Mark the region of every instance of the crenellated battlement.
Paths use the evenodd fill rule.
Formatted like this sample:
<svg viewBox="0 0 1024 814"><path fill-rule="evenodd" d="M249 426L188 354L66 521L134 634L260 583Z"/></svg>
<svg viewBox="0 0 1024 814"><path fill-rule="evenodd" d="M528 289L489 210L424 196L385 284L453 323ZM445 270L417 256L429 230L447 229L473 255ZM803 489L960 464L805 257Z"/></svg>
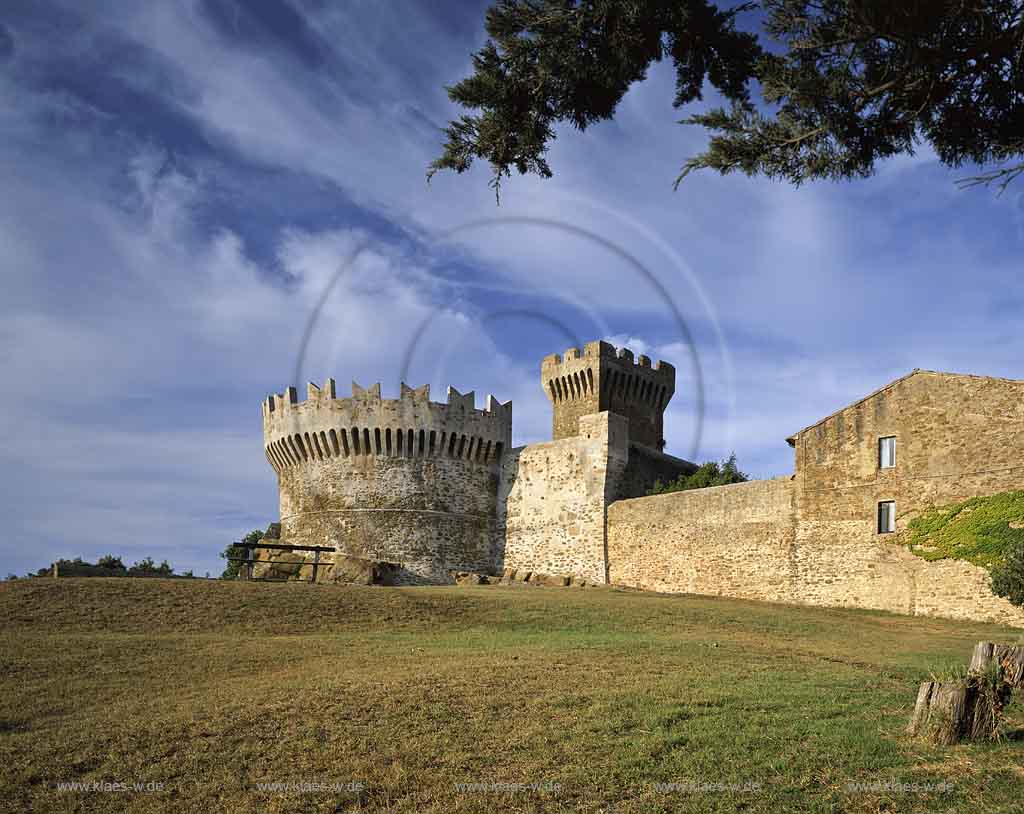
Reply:
<svg viewBox="0 0 1024 814"><path fill-rule="evenodd" d="M604 341L586 343L583 349L569 348L562 354L552 354L542 359L541 376L545 392L553 407L553 438L557 439L574 436L578 431L578 423L581 416L609 410L630 419L630 438L638 443L659 449L663 446L662 431L662 414L675 390L675 367L661 359L652 366L651 359L645 355L636 356L628 347L618 349Z"/></svg>
<svg viewBox="0 0 1024 814"><path fill-rule="evenodd" d="M464 394L453 387L447 388L447 403L430 402L429 384L414 389L402 382L398 399L382 399L380 382L366 388L352 381L350 397L338 398L334 379L326 379L323 388L310 381L305 400L299 401L294 386L269 397L262 404L265 447L268 459L277 472L311 461L334 457L375 456L412 458L425 457L459 458L474 463L489 465L496 463L511 443L512 402L502 403L489 394L482 409L476 409L474 390Z"/></svg>
<svg viewBox="0 0 1024 814"><path fill-rule="evenodd" d="M403 584L450 582L452 571L493 572L512 559L547 573L585 573L588 580L605 581L607 573L603 526L608 501L643 493L658 477L669 481L691 465L643 447L662 448L662 411L675 390L675 368L599 340L546 357L541 365L544 388L554 407L553 442L512 449L512 404L487 395L480 406L474 393L448 387L442 401L432 401L430 387L399 383L396 394L383 394L380 381L366 387L355 381L340 394L335 379L308 383L301 394L294 386L268 396L261 405L266 458L277 473L281 538L293 544L333 547L340 557L397 564Z"/></svg>
<svg viewBox="0 0 1024 814"><path fill-rule="evenodd" d="M400 395L398 399L383 399L381 395L381 382L376 383L365 389L353 380L351 384L351 397L338 398L336 394L336 381L331 378L326 380L323 388L312 382L307 383L307 398L300 403L295 387L287 387L284 393L270 395L263 403L263 415L265 420L272 418L274 413L281 413L288 409L308 403L331 402L342 408L346 406L367 406L395 404L428 405L432 408L450 408L467 413L474 413L508 419L511 415L511 401L502 404L492 395L486 396L484 408L477 410L475 403L475 390L464 394L453 387L447 387L447 403L429 402L430 387L429 383L413 389L403 382L400 386Z"/></svg>
<svg viewBox="0 0 1024 814"><path fill-rule="evenodd" d="M659 373L662 377L674 379L675 367L664 360L659 360L652 367L650 358L644 355L634 356L633 351L625 347L617 349L609 343L602 341L596 341L585 344L582 352L577 348L569 348L562 354L550 354L542 359L542 374L549 371L553 376L557 370L564 367L577 368L576 362L584 366L601 360L614 361L624 367L629 365Z"/></svg>

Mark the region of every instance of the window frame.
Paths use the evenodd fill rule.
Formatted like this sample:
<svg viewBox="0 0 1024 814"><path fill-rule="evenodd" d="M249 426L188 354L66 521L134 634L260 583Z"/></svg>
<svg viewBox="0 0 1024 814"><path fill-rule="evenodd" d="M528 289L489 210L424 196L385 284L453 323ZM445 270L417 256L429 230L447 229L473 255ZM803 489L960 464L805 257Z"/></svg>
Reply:
<svg viewBox="0 0 1024 814"><path fill-rule="evenodd" d="M876 533L880 535L884 534L896 533L896 500L883 500L878 502L876 516ZM888 521L885 528L883 528L883 509L886 513L886 517Z"/></svg>
<svg viewBox="0 0 1024 814"><path fill-rule="evenodd" d="M879 469L893 469L896 467L897 455L897 436L893 435L887 436L880 436L878 440L877 460ZM883 451L885 448L886 442L891 442L891 462L886 465Z"/></svg>

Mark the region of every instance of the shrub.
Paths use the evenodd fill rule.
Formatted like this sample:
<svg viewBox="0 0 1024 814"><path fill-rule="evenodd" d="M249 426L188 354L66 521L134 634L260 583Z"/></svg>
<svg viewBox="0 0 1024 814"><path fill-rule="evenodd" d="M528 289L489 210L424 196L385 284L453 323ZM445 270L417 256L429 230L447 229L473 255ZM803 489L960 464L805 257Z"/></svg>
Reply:
<svg viewBox="0 0 1024 814"><path fill-rule="evenodd" d="M107 554L97 560L97 566L112 569L121 570L125 570L126 567L120 557L117 557L111 554Z"/></svg>
<svg viewBox="0 0 1024 814"><path fill-rule="evenodd" d="M991 584L993 593L1007 599L1014 605L1024 607L1024 542L1018 542L1007 554L1002 562L994 566L991 571Z"/></svg>
<svg viewBox="0 0 1024 814"><path fill-rule="evenodd" d="M237 578L242 564L241 562L228 560L224 570L221 575L221 579L233 579ZM247 549L230 543L218 556L225 559L229 557L242 557L246 555ZM254 543L259 541L263 536L263 532L257 529L249 532L241 541L243 543Z"/></svg>
<svg viewBox="0 0 1024 814"><path fill-rule="evenodd" d="M167 560L163 560L158 566L152 558L147 556L146 558L133 564L129 570L130 573L142 575L165 576L173 575L174 570Z"/></svg>
<svg viewBox="0 0 1024 814"><path fill-rule="evenodd" d="M722 462L712 461L706 462L690 475L681 475L675 480L665 484L657 480L648 494L652 495L732 484L749 481L748 475L739 470L736 460L735 452Z"/></svg>

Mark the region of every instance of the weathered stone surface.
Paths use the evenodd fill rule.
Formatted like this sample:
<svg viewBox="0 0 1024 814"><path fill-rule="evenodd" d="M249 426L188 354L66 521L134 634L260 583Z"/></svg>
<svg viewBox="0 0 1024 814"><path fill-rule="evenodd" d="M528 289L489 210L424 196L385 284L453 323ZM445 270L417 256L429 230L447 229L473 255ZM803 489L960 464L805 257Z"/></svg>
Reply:
<svg viewBox="0 0 1024 814"><path fill-rule="evenodd" d="M498 501L498 534L503 543L503 559L506 566L546 573L579 573L594 581L605 582L604 526L606 509L610 498L618 487L618 480L627 463L628 451L627 421L623 417L606 412L579 418L580 436L516 449L504 458Z"/></svg>
<svg viewBox="0 0 1024 814"><path fill-rule="evenodd" d="M303 566L306 562L306 558L303 553L286 551L280 552L275 551L265 553L255 564L253 570L253 578L274 579L288 579L298 577Z"/></svg>
<svg viewBox="0 0 1024 814"><path fill-rule="evenodd" d="M958 502L973 496L1024 488L1024 382L919 371L793 436L797 464L795 476L612 503L608 513L608 555L611 581L653 590L702 593L808 604L873 608L904 613L989 621L1024 626L1024 610L991 593L987 570L956 560L927 561L906 550L892 534L878 534L877 505L884 500L896 501L898 530L923 507ZM897 438L896 467L879 469L878 439L887 435Z"/></svg>
<svg viewBox="0 0 1024 814"><path fill-rule="evenodd" d="M768 481L754 481L735 485L672 493L613 503L609 509L608 540L610 582L658 591L722 595L791 602L793 595L789 556L795 537L793 483L789 477Z"/></svg>
<svg viewBox="0 0 1024 814"><path fill-rule="evenodd" d="M552 438L557 441L585 434L579 423L581 418L608 411L625 418L630 427L630 436L634 442L659 451L663 446L663 413L675 390L675 371L673 366L660 360L653 368L645 355L635 361L631 351L623 349L618 352L609 343L597 341L586 344L582 350L571 348L563 354L553 354L542 360L541 377L545 392L553 407Z"/></svg>
<svg viewBox="0 0 1024 814"><path fill-rule="evenodd" d="M392 585L397 583L400 567L396 564L340 555L335 555L332 573L332 581L341 583L365 585Z"/></svg>
<svg viewBox="0 0 1024 814"><path fill-rule="evenodd" d="M511 403L501 404L489 398L486 410L474 409L474 396L450 389L447 405L429 401L428 389L403 387L400 399L381 399L379 385L366 389L354 385L352 398L335 399L334 382L330 380L323 390L310 384L308 398L300 403L293 388L263 404L265 451L279 478L280 535L292 544L333 546L343 555L368 560L400 563L402 582L450 582L449 570L487 572L492 566L499 462L511 439Z"/></svg>
<svg viewBox="0 0 1024 814"><path fill-rule="evenodd" d="M991 594L986 570L958 561L925 561L877 530L878 502L896 502L897 531L921 509L1024 486L1024 382L918 371L792 436L797 474L773 480L643 498L655 479L670 480L694 466L659 451L664 408L675 387L674 369L599 342L545 358L541 367L543 387L553 405L553 441L511 449L511 406L489 399L486 410L475 410L472 395L450 390L447 404L430 403L427 389L402 387L399 400L382 400L379 387L353 387L352 398L336 399L332 380L300 403L293 387L263 405L266 454L279 477L281 520L266 536L295 543L334 546L341 556L397 563L393 578L400 583L452 582L451 570L484 575L503 568L503 584L530 582L531 575L574 574L571 585L615 583L660 591L684 591L809 604L859 607L1024 625L1024 611ZM878 439L896 437L896 467L879 469ZM308 558L296 578L309 573Z"/></svg>

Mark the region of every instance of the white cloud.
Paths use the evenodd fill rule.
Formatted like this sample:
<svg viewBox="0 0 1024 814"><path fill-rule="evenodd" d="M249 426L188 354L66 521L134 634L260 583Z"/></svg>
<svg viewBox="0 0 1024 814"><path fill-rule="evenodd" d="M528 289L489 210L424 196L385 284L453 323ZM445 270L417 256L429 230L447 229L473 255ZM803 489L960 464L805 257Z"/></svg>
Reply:
<svg viewBox="0 0 1024 814"><path fill-rule="evenodd" d="M40 81L32 72L53 61L53 41L14 27L18 49L0 77L0 167L6 182L0 205L0 266L5 282L0 373L18 389L0 416L13 441L3 456L8 514L16 514L19 540L44 539L43 549L8 542L4 555L20 570L79 545L159 556L152 546L196 552L173 562L205 571L228 529L275 516L273 480L260 451L257 400L292 383L296 352L310 313L347 259L360 249L325 301L302 371L306 377L377 381L394 396L405 357L413 384L429 382L440 399L447 384L514 399L516 443L547 438L551 411L538 383L538 361L519 350L535 325L511 321L507 341L488 338L487 312L535 294L584 342L601 336L675 364L680 381L666 421L670 451L689 455L697 407L691 350L671 322L674 304L695 336L705 384L705 423L698 453L702 459L738 452L741 465L759 474L779 474L792 465L784 437L918 365L1021 377L1020 282L1024 198L958 192L930 153L889 163L871 182L791 188L757 179L696 174L673 194L675 172L704 143L704 133L674 124L671 66L662 63L622 101L617 119L581 135L565 127L550 150L555 179L512 178L496 210L484 167L424 182L425 167L441 148L433 130L455 113L442 88L465 75L483 33L451 33L431 8L362 3L299 5L330 58L320 69L218 33L199 4L109 3L65 8L86 16L57 56L87 62L96 82L119 82L154 106L185 117L137 136L99 99ZM252 229L268 228L269 253L255 251L242 226L217 219L222 163L244 164L230 195L244 212L249 191L244 165L317 182L346 205L315 226L288 215L306 202L266 194L251 206ZM355 219L347 198L403 237L384 241ZM214 146L198 157L176 147L174 127ZM453 228L481 219L496 222L450 234ZM60 457L38 454L42 442L62 450ZM632 258L669 292L669 303Z"/></svg>

